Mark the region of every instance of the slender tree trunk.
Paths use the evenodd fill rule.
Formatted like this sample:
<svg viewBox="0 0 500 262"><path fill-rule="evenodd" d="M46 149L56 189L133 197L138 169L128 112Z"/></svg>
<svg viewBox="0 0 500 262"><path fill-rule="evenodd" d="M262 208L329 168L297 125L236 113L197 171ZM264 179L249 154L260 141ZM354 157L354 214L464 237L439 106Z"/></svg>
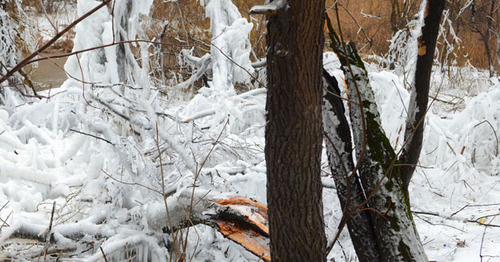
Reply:
<svg viewBox="0 0 500 262"><path fill-rule="evenodd" d="M496 0L491 0L490 13L488 17L487 18L487 26L486 39L484 39L486 52L487 53L489 68L490 77L492 77L495 75L495 71L493 59L493 55L491 50L489 44L491 37L493 29L494 31L493 25L495 12L498 12L498 10L495 5L496 5Z"/></svg>
<svg viewBox="0 0 500 262"><path fill-rule="evenodd" d="M428 0L425 11L424 18L424 25L422 29L422 34L418 40L418 55L415 76L414 86L411 91L409 110L406 121L405 138L405 144L402 155L399 160L402 165L401 170L401 174L403 182L403 189L407 192L409 184L415 170L420 154L423 140L424 124L424 120L427 110L430 83L433 61L438 33L442 14L445 4L445 0Z"/></svg>
<svg viewBox="0 0 500 262"><path fill-rule="evenodd" d="M496 62L499 69L500 67L500 33L496 35L497 40L496 41Z"/></svg>
<svg viewBox="0 0 500 262"><path fill-rule="evenodd" d="M488 32L482 39L484 44L486 55L488 60L488 64L489 76L492 77L493 77L495 72L493 60L492 56L493 56L489 43L490 41L490 35Z"/></svg>
<svg viewBox="0 0 500 262"><path fill-rule="evenodd" d="M125 0L119 2L120 5L118 9L115 5L115 10L112 10L115 21L115 25L114 40L117 42L125 41L129 40L128 37L130 14L132 8L134 4L132 0ZM129 74L131 69L129 68L131 67L127 58L127 52L130 52L127 46L128 44L121 43L117 46L116 51L117 66L119 81L122 82L127 82Z"/></svg>
<svg viewBox="0 0 500 262"><path fill-rule="evenodd" d="M401 12L399 6L399 0L391 0L391 17L390 21L391 23L392 35L395 35L400 28L401 24Z"/></svg>
<svg viewBox="0 0 500 262"><path fill-rule="evenodd" d="M275 0L278 9L272 11L268 18L267 44L268 48L267 59L268 91L266 109L267 109L266 142L265 152L267 167L267 194L272 261L326 261L326 239L324 229L321 174L322 126L322 115L321 111L322 91L321 71L324 39L323 31L325 0Z"/></svg>

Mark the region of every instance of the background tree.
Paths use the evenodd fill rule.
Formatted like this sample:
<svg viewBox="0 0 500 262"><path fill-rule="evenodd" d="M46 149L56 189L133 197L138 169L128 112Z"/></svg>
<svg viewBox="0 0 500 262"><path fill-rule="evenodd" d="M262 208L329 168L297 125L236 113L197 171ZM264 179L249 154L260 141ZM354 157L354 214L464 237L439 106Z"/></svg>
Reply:
<svg viewBox="0 0 500 262"><path fill-rule="evenodd" d="M389 0L391 5L391 9L390 22L393 36L398 31L406 26L412 20L412 16L418 11L418 4L416 0L400 1L402 0Z"/></svg>
<svg viewBox="0 0 500 262"><path fill-rule="evenodd" d="M325 0L297 0L279 1L275 0L266 6L254 7L253 13L268 13L267 36L267 70L268 89L266 109L267 115L265 158L267 165L267 193L271 247L271 257L273 261L326 261L326 240L323 216L321 175L322 125L321 111L322 87L321 75L323 46L324 40L323 32Z"/></svg>
<svg viewBox="0 0 500 262"><path fill-rule="evenodd" d="M494 49L491 45L492 36L494 35L498 38L500 37L499 32L499 24L498 19L500 18L499 11L500 6L497 0L476 0L470 1L466 5L462 7L464 14L459 18L465 21L467 26L472 32L476 33L480 36L479 39L483 44L485 49L485 53L488 63L488 69L490 73L490 77L493 77L495 73L494 60Z"/></svg>

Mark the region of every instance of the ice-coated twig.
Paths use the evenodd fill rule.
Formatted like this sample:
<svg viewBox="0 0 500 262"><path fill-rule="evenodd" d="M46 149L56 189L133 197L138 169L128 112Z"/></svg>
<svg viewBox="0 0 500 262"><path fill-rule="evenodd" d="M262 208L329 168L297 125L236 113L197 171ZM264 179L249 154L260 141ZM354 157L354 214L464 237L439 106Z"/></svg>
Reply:
<svg viewBox="0 0 500 262"><path fill-rule="evenodd" d="M209 68L209 65L211 65L212 61L211 55L207 54L200 58L188 54L185 49L182 53L186 59L188 61L195 64L198 69L188 80L177 85L175 88L179 88L186 89L188 88L204 75Z"/></svg>
<svg viewBox="0 0 500 262"><path fill-rule="evenodd" d="M254 68L258 68L266 66L267 62L267 58L266 60L265 58L261 60L253 63L250 65Z"/></svg>

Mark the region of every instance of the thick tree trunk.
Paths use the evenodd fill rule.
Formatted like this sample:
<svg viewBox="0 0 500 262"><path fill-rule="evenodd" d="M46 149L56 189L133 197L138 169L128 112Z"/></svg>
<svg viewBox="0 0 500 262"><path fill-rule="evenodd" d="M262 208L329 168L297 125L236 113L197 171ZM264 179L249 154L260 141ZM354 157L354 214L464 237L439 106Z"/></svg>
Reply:
<svg viewBox="0 0 500 262"><path fill-rule="evenodd" d="M270 5L268 20L267 43L268 47L267 60L268 90L266 109L267 109L266 144L265 151L267 167L267 193L272 261L326 261L326 239L324 229L322 198L322 188L320 168L322 143L322 118L321 111L322 89L321 73L322 67L323 36L324 0L274 0Z"/></svg>
<svg viewBox="0 0 500 262"><path fill-rule="evenodd" d="M406 121L405 138L405 144L402 155L399 160L402 165L401 170L401 175L403 182L403 189L407 192L409 184L415 170L420 154L423 140L424 124L424 120L427 110L430 82L434 55L441 17L445 4L445 0L428 0L425 11L424 18L424 25L422 29L422 34L418 40L418 55L415 76L414 86L411 91L409 110Z"/></svg>

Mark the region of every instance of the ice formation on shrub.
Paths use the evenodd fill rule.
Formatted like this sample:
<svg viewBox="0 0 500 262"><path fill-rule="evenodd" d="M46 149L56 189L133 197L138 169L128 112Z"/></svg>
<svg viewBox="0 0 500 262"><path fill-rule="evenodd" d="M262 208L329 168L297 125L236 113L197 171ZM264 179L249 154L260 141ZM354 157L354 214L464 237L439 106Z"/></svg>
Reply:
<svg viewBox="0 0 500 262"><path fill-rule="evenodd" d="M168 205L182 209L188 202L185 196L195 188L197 193L212 198L223 198L235 195L252 198L262 203L266 202L264 150L265 102L265 87L237 94L234 90L234 81L250 81L248 33L252 25L242 19L230 0L209 0L206 12L213 21L213 42L210 65L214 71L213 80L189 101L170 95L166 96L145 77L146 68L130 62L130 52L125 52L129 67L124 84L120 81L118 67L116 46L90 51L69 59L66 68L71 76L86 82L70 79L61 88L41 93L51 97L16 107L0 105L0 208L0 218L8 222L1 227L1 247L14 259L31 258L52 244L33 244L29 250L20 242L8 238L22 232L35 239L44 241L51 219L52 204L56 202L52 232L59 247L67 248L63 255L90 261L102 260L101 246L109 261L122 260L133 257L138 261L168 261L173 239L160 229L166 226L159 159L161 154ZM498 118L499 104L498 80L483 80L483 73L475 70L470 84L474 84L476 97L467 97L460 112L446 113L446 117L430 112L428 118L421 163L411 187L413 209L438 212L446 217L466 204L497 202L499 160L495 134L500 128ZM473 209L464 211L447 222L460 229L453 234L468 240L466 247L457 250L455 240L442 233L455 229L428 224L416 218L423 239L434 239L424 245L429 257L438 260L449 260L460 254L470 262L479 247L477 236L482 234L483 227L461 221L470 217L485 215L495 209ZM396 150L402 145L397 132L404 120L408 94L404 87L405 77L389 72L379 72L370 67L369 75L384 128ZM195 261L241 261L258 260L255 256L224 238L210 227L199 225L189 233L187 255ZM111 10L104 7L76 27L75 51L113 42ZM323 177L327 231L331 237L339 221L341 212L331 178ZM147 14L149 1L132 1L146 3L126 10L127 1L116 1L115 16L131 18L125 40L143 35L136 19L139 13ZM342 261L343 253L354 260L352 246L347 235L341 234L342 247L336 246L330 256ZM494 242L495 228L488 228L482 251L492 255L499 255L496 247L487 245ZM335 54L325 54L326 67L342 83ZM91 0L78 0L78 11L80 16L101 2ZM459 91L447 88L451 95ZM437 75L435 82L440 83L441 75Z"/></svg>

